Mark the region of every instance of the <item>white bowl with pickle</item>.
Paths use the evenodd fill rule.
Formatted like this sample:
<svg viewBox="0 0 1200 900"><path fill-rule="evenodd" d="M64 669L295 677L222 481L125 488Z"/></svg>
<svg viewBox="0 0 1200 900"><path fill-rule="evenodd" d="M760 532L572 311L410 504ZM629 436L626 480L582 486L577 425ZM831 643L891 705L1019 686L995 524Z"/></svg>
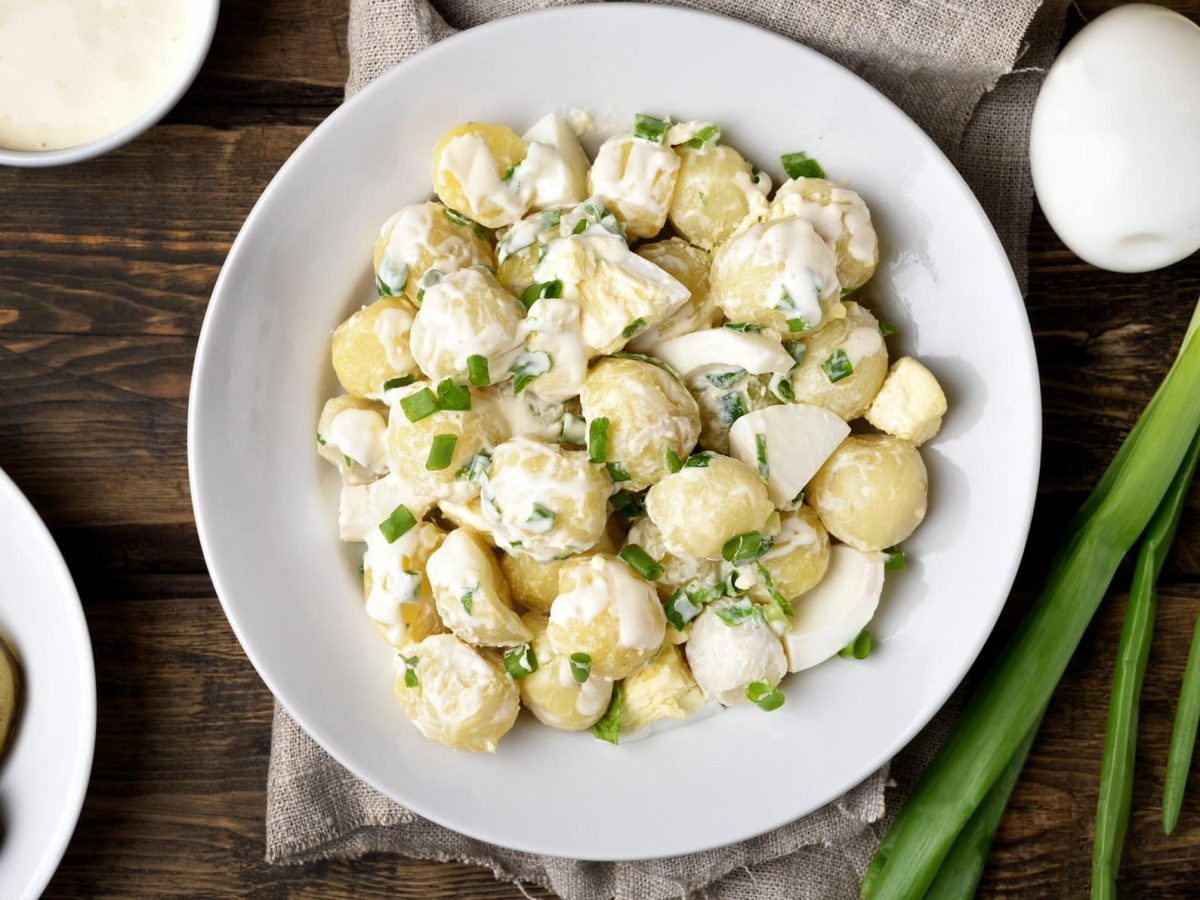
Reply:
<svg viewBox="0 0 1200 900"><path fill-rule="evenodd" d="M417 812L470 835L523 850L577 858L625 859L686 853L755 835L827 803L885 762L932 716L973 662L1005 599L1025 542L1037 475L1041 418L1030 330L1004 252L970 192L926 136L873 90L818 54L747 26L671 8L596 6L512 18L450 39L384 76L313 133L264 194L230 254L205 321L193 384L189 438L194 501L207 560L230 621L259 672L298 721L345 766ZM638 63L599 82L575 65L596 39ZM674 47L719 45L728 66L711 66ZM754 63L755 89L729 76ZM491 71L505 71L505 91L489 89ZM786 84L821 84L799 98Z"/></svg>

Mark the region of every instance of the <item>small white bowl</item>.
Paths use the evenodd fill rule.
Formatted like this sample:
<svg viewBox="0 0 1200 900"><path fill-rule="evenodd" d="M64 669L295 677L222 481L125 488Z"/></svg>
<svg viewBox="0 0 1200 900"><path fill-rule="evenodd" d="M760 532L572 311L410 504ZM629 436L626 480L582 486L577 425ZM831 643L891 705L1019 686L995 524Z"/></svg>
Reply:
<svg viewBox="0 0 1200 900"><path fill-rule="evenodd" d="M175 80L154 105L140 116L113 132L77 146L43 151L23 151L0 148L0 164L18 167L43 167L72 164L97 157L117 148L139 136L159 121L173 108L193 82L205 59L212 42L218 17L220 0L202 0L209 7L194 36L194 43L186 66L180 70Z"/></svg>

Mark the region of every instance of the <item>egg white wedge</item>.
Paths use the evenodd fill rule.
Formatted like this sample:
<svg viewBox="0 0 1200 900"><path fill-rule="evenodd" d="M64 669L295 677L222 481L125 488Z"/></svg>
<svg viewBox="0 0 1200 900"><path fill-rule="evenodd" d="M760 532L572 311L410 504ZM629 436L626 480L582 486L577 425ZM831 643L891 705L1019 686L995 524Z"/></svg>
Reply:
<svg viewBox="0 0 1200 900"><path fill-rule="evenodd" d="M572 127L560 116L551 112L536 122L523 136L529 147L525 165L532 177L533 196L532 209L543 209L582 202L587 196L587 177L590 163Z"/></svg>
<svg viewBox="0 0 1200 900"><path fill-rule="evenodd" d="M779 340L761 333L736 331L723 326L683 335L661 343L654 350L654 355L668 363L685 378L699 369L710 366L737 366L752 374L787 373L796 364Z"/></svg>
<svg viewBox="0 0 1200 900"><path fill-rule="evenodd" d="M884 554L876 552L866 553L845 545L835 545L831 550L830 562L824 579L813 589L792 601L791 629L782 636L789 672L797 672L815 666L836 654L850 643L870 622L878 606L884 581Z"/></svg>
<svg viewBox="0 0 1200 900"><path fill-rule="evenodd" d="M850 433L849 426L836 415L823 408L806 404L792 403L761 408L740 417L731 428L729 436L732 456L761 470L758 435L765 437L765 467L768 492L773 503L780 509L788 508L833 452Z"/></svg>

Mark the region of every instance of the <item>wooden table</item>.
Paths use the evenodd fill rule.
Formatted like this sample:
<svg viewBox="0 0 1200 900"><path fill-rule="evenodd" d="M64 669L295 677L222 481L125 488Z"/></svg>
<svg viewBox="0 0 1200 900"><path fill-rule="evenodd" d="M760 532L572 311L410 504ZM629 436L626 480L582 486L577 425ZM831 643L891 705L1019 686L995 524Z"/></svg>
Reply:
<svg viewBox="0 0 1200 900"><path fill-rule="evenodd" d="M204 568L189 500L185 445L186 401L193 353L208 297L230 243L264 185L302 139L340 103L346 68L346 0L244 0L224 3L215 45L198 82L166 122L117 153L63 170L0 170L0 461L47 520L68 560L82 594L96 652L100 715L94 770L80 825L47 897L282 896L521 897L482 869L381 857L274 869L261 860L272 701L226 624ZM1036 215L1031 238L1030 310L1042 374L1046 434L1041 492L1026 560L1000 630L1009 631L1030 600L1066 520L1098 476L1165 371L1200 289L1200 257L1148 275L1110 275L1081 264ZM1125 596L1117 594L1105 606L1059 689L997 840L982 891L988 895L1083 897L1089 881L1092 826L1109 685ZM1200 511L1194 491L1160 599L1159 623L1143 701L1135 803L1121 881L1126 896L1194 896L1200 887L1200 765L1175 836L1165 839L1158 824L1162 777L1176 693L1200 599ZM1111 4L1092 0L1079 4L1090 17ZM1173 4L1200 20L1200 0Z"/></svg>

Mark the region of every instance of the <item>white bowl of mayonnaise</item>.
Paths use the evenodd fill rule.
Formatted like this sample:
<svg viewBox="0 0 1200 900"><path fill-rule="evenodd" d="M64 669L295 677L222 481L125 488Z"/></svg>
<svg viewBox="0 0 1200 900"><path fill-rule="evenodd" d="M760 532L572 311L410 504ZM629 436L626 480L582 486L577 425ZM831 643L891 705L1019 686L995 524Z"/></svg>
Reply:
<svg viewBox="0 0 1200 900"><path fill-rule="evenodd" d="M73 163L99 156L132 140L156 123L174 106L194 80L212 42L220 0L21 0L9 0L0 6L0 165L39 167Z"/></svg>

